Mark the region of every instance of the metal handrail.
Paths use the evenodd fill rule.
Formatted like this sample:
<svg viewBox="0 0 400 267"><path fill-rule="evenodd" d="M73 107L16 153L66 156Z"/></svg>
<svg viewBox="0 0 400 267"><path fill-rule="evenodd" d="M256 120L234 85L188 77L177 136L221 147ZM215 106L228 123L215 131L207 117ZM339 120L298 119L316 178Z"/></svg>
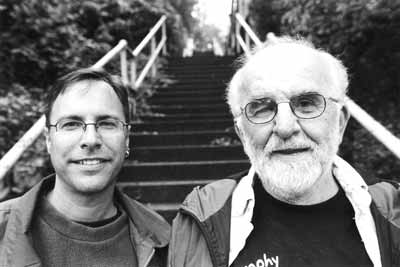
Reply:
<svg viewBox="0 0 400 267"><path fill-rule="evenodd" d="M259 46L263 43L260 40L245 20L240 14L241 13L236 13L232 16L233 20L233 30L231 34L233 36L232 41L233 50L238 54L242 51L244 51L246 55L250 53L250 49L252 45L252 42L255 46ZM245 30L244 31L244 40L241 34L241 29Z"/></svg>
<svg viewBox="0 0 400 267"><path fill-rule="evenodd" d="M347 97L345 101L345 104L348 109L353 117L355 119L379 141L390 151L400 159L400 139L395 136L365 111L352 100Z"/></svg>
<svg viewBox="0 0 400 267"><path fill-rule="evenodd" d="M358 121L364 128L380 142L390 151L400 159L400 139L394 135L359 106L352 100L347 96L345 100L345 105L349 111L352 117ZM250 27L239 13L236 13L234 18L236 18L235 23L235 32L231 32L235 39L235 42L233 42L233 48L239 54L241 48L247 55L251 50L250 38L256 46L263 45L261 41L255 34ZM240 28L244 28L245 37L245 41L240 34ZM272 33L268 33L267 37L269 40L277 37Z"/></svg>
<svg viewBox="0 0 400 267"><path fill-rule="evenodd" d="M128 44L126 40L120 40L118 44L113 48L90 68L99 69L103 68L106 64L123 50L126 48Z"/></svg>
<svg viewBox="0 0 400 267"><path fill-rule="evenodd" d="M131 80L135 81L132 85L134 89L138 88L141 84L149 71L150 69L152 78L156 75L156 70L154 66L154 63L160 52L163 51L163 54L166 54L166 47L165 45L167 40L166 27L166 15L163 15L159 20L152 28L143 40L137 46L131 53L133 57L131 64ZM136 73L137 63L136 58L149 43L151 44L151 54L149 58L147 63L137 78L136 77ZM161 39L157 46L155 36L161 28Z"/></svg>
<svg viewBox="0 0 400 267"><path fill-rule="evenodd" d="M90 67L98 70L102 68L116 56L120 54L121 75L122 81L126 84L130 84L135 91L142 83L151 68L153 78L156 74L156 68L154 64L161 51L166 55L166 42L167 38L166 31L166 16L163 15L139 44L131 53L133 57L131 61L130 77L128 77L128 69L127 50L131 51L126 40L122 40L105 55ZM25 151L29 147L33 144L42 133L45 127L45 117L43 114L33 125L0 160L0 181L4 178L9 171L15 164ZM143 49L151 40L151 56L136 80L136 57L141 53ZM160 29L161 27L162 35L158 45L156 45L156 34Z"/></svg>
<svg viewBox="0 0 400 267"><path fill-rule="evenodd" d="M251 28L241 15L238 13L236 13L235 16L237 23L245 30L246 34L255 44L257 46L261 45L262 43L258 37ZM245 43L248 44L248 42Z"/></svg>
<svg viewBox="0 0 400 267"><path fill-rule="evenodd" d="M146 36L132 52L132 55L135 57L139 55L143 49L149 42L152 38L163 25L165 25L166 17L164 14L159 20L152 28Z"/></svg>

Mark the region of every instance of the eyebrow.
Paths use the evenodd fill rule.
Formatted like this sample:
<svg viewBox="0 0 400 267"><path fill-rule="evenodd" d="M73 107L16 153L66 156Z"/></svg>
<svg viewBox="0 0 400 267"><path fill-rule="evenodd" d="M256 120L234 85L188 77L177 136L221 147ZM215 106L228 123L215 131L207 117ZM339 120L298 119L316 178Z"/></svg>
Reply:
<svg viewBox="0 0 400 267"><path fill-rule="evenodd" d="M289 99L295 97L303 95L314 94L320 94L321 96L321 93L314 91L316 90L308 91L308 89L304 89L289 97ZM267 98L274 99L276 98L271 94L267 93L263 95L256 95L251 98L254 100L259 100Z"/></svg>
<svg viewBox="0 0 400 267"><path fill-rule="evenodd" d="M67 119L83 121L84 123L84 119L80 116L76 115L69 115L67 116L63 116L58 119L57 122L61 120ZM104 120L104 119L108 119L112 118L113 119L122 120L122 119L116 116L108 115L100 115L95 117L95 121Z"/></svg>
<svg viewBox="0 0 400 267"><path fill-rule="evenodd" d="M108 115L101 115L95 118L98 120L109 119L111 118L112 119L120 120L124 120L116 116Z"/></svg>

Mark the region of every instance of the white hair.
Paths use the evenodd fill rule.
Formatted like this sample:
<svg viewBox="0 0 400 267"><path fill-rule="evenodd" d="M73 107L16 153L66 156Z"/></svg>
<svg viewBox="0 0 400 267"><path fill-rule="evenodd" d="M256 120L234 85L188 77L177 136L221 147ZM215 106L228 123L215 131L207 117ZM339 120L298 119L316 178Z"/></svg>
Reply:
<svg viewBox="0 0 400 267"><path fill-rule="evenodd" d="M240 67L233 76L226 90L226 98L232 114L235 117L239 115L241 111L240 108L240 101L243 96L245 96L245 80L243 74L244 69L253 59L258 58L261 52L276 46L291 44L296 45L303 48L307 48L318 54L324 62L331 77L329 87L328 89L339 93L342 100L346 94L349 82L348 81L348 75L346 69L341 61L330 54L320 49L316 49L312 43L303 38L295 38L288 36L283 36L281 37L275 37L268 40L259 47L254 48L249 55L239 58L237 62ZM269 64L267 60L264 60L265 64Z"/></svg>

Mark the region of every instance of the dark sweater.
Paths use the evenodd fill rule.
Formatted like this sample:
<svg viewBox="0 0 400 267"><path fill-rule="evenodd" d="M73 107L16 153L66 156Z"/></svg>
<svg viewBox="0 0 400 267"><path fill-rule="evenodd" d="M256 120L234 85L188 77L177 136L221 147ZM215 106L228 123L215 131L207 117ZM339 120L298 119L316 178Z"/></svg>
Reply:
<svg viewBox="0 0 400 267"><path fill-rule="evenodd" d="M121 209L120 216L116 216L114 220L109 220L104 223L90 224L94 227L71 221L57 211L48 201L43 198L39 205L32 223L32 234L33 244L44 266L101 266L137 266L135 250L130 238L129 231L128 218L125 212Z"/></svg>

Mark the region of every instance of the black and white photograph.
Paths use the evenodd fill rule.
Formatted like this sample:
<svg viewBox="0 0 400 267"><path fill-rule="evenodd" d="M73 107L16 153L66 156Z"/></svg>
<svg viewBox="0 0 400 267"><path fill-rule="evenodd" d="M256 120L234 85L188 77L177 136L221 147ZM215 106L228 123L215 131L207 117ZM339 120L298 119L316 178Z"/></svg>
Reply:
<svg viewBox="0 0 400 267"><path fill-rule="evenodd" d="M0 0L0 267L400 267L400 0L58 0Z"/></svg>

